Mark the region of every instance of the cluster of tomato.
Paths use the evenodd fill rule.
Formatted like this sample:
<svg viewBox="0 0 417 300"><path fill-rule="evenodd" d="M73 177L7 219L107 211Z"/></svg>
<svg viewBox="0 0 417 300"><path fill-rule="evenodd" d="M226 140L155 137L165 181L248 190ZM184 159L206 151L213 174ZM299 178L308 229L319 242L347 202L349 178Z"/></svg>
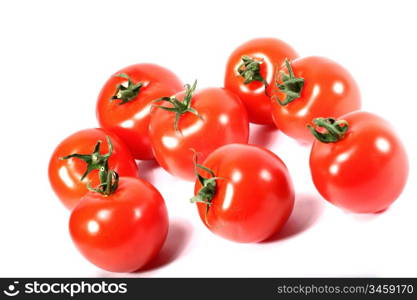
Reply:
<svg viewBox="0 0 417 300"><path fill-rule="evenodd" d="M52 187L60 199L71 212L69 225L71 237L83 255L98 267L117 272L131 272L146 266L158 253L164 243L169 225L167 210L162 196L151 184L139 178L136 160L156 159L160 166L173 175L186 180L196 180L194 195L190 202L196 202L201 220L213 232L225 238L239 242L258 242L266 239L283 227L290 215L294 204L294 188L287 168L278 156L263 147L248 144L249 122L275 126L284 133L304 143L311 143L310 168L313 181L320 194L331 203L353 212L370 213L383 211L399 196L407 180L408 164L406 152L395 132L385 120L373 114L361 111L360 90L351 75L339 64L322 57L298 57L297 53L287 44L275 38L263 38L249 41L236 49L229 58L226 70L224 88L215 87L196 90L196 83L184 86L175 74L165 68L152 64L136 64L123 69L111 76L100 92L97 103L97 118L101 128L82 130L68 137L58 145L50 160L49 176Z"/></svg>

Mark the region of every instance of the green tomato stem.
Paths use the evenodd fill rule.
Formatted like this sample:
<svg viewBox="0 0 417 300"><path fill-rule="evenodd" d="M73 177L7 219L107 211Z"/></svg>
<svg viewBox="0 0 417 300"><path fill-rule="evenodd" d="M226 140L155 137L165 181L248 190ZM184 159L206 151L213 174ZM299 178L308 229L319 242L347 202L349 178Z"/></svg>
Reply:
<svg viewBox="0 0 417 300"><path fill-rule="evenodd" d="M127 86L122 83L117 86L115 93L111 98L110 101L120 100L119 105L122 105L132 101L137 97L139 93L141 88L143 87L143 83L139 82L135 84L127 74L123 73L114 76L127 79Z"/></svg>
<svg viewBox="0 0 417 300"><path fill-rule="evenodd" d="M91 154L80 154L76 153L65 156L59 159L64 160L72 158L76 158L84 161L87 165L86 170L80 179L81 181L90 173L94 170L99 170L98 174L99 176L100 184L95 188L91 187L90 182L87 183L87 188L91 191L97 192L107 196L115 192L118 186L119 176L114 170L109 170L108 161L111 156L113 152L113 146L109 136L105 136L107 141L109 150L107 154L101 155L100 152L101 140L97 141L93 151Z"/></svg>
<svg viewBox="0 0 417 300"><path fill-rule="evenodd" d="M173 106L168 107L160 105L153 105L153 107L159 108L167 111L175 113L175 117L174 126L175 131L180 133L178 125L181 116L188 112L193 114L199 118L203 119L201 115L197 112L198 111L191 106L191 102L193 94L196 89L197 83L196 79L192 86L188 84L185 85L185 95L182 101L178 100L175 96L169 97L162 97L153 101L154 103L165 102L169 103Z"/></svg>
<svg viewBox="0 0 417 300"><path fill-rule="evenodd" d="M260 72L261 68L262 60L256 59L245 55L241 57L242 63L239 65L237 70L240 76L244 77L244 84L248 84L255 81L258 81L263 83L265 87L265 93L268 97L269 96L267 91L268 85L267 81L264 79Z"/></svg>
<svg viewBox="0 0 417 300"><path fill-rule="evenodd" d="M276 98L277 102L282 106L284 106L290 103L296 99L300 97L304 84L304 78L296 77L294 73L291 65L287 58L285 61L285 65L287 69L288 74L282 71L279 73L281 76L281 82L278 77L275 82L276 86L281 92L285 94L285 98L282 102L277 96Z"/></svg>
<svg viewBox="0 0 417 300"><path fill-rule="evenodd" d="M345 135L348 130L349 126L348 122L345 120L337 120L333 118L317 118L313 120L315 127L308 125L307 126L310 131L315 137L318 140L323 143L334 143L344 138ZM323 128L325 132L318 131L316 127Z"/></svg>
<svg viewBox="0 0 417 300"><path fill-rule="evenodd" d="M193 149L194 154L193 158L194 164L194 172L197 178L202 186L195 196L190 199L190 203L194 203L198 202L206 204L206 208L205 215L206 224L208 224L207 216L208 216L209 209L212 203L212 201L217 191L217 185L216 180L223 179L226 178L217 177L214 172L210 169L202 165L197 163L197 153ZM210 174L210 177L204 177L199 174L199 169L203 170Z"/></svg>

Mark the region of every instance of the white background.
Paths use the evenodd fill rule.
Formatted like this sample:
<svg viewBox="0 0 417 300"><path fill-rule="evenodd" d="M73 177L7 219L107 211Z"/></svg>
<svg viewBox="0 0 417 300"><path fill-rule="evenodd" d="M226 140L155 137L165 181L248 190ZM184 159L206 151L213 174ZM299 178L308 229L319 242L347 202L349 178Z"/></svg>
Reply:
<svg viewBox="0 0 417 300"><path fill-rule="evenodd" d="M417 45L415 31L417 27L416 1L188 1L153 1L2 1L0 5L0 84L1 88L0 129L0 276L313 276L417 276L417 247L415 231L417 227L416 174L416 93ZM200 221L194 206L188 202L194 184L177 180L152 163L141 164L142 176L153 183L164 196L169 210L171 225L167 242L152 269L134 274L114 274L103 271L86 261L73 246L67 228L69 213L51 191L47 177L48 159L54 148L63 138L80 129L97 126L95 115L95 102L100 88L109 75L122 67L139 62L154 62L170 68L188 83L198 77L200 86L222 86L225 62L232 50L247 39L261 36L278 37L292 45L302 56L321 55L334 59L349 69L362 88L363 109L380 114L394 123L408 150L410 162L410 174L408 184L403 194L389 210L380 215L357 215L345 212L326 203L315 190L310 178L308 166L309 149L301 146L275 130L253 127L251 141L266 145L281 157L289 167L297 192L295 211L283 231L273 242L256 244L238 244L224 240L208 231Z"/></svg>

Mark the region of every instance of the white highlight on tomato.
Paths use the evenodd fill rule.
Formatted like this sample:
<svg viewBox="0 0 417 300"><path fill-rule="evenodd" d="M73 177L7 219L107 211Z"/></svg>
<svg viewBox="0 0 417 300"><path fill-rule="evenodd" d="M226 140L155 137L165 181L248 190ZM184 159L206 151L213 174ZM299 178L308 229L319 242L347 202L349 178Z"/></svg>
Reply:
<svg viewBox="0 0 417 300"><path fill-rule="evenodd" d="M219 122L224 125L227 125L229 123L229 119L227 115L225 114L221 114L219 117Z"/></svg>
<svg viewBox="0 0 417 300"><path fill-rule="evenodd" d="M151 107L151 105L149 104L144 107L132 117L134 118L132 119L139 120L149 115ZM134 126L134 121L132 120L126 120L120 123L120 125L121 127L126 128L133 128Z"/></svg>
<svg viewBox="0 0 417 300"><path fill-rule="evenodd" d="M390 151L390 145L388 141L386 139L382 138L378 138L375 143L377 148L382 152L386 153Z"/></svg>
<svg viewBox="0 0 417 300"><path fill-rule="evenodd" d="M134 124L133 120L126 120L121 123L120 124L121 127L126 128L131 128L135 125Z"/></svg>
<svg viewBox="0 0 417 300"><path fill-rule="evenodd" d="M181 134L184 136L188 136L193 134L199 131L199 130L203 125L204 124L203 120L199 119L196 122L189 126L185 128L181 129Z"/></svg>
<svg viewBox="0 0 417 300"><path fill-rule="evenodd" d="M339 167L337 164L332 164L329 169L329 171L331 174L336 175L338 173Z"/></svg>
<svg viewBox="0 0 417 300"><path fill-rule="evenodd" d="M139 112L135 114L133 118L137 120L143 119L144 118L149 115L149 114L152 106L153 105L149 104L144 107Z"/></svg>
<svg viewBox="0 0 417 300"><path fill-rule="evenodd" d="M330 166L329 171L331 174L336 175L337 175L339 170L340 164L344 162L349 159L350 154L351 156L351 151L347 151L338 155L335 160L336 160L336 162Z"/></svg>
<svg viewBox="0 0 417 300"><path fill-rule="evenodd" d="M162 144L163 142L164 146L170 149L176 148L178 146L179 142L177 138L169 136L164 136L162 139Z"/></svg>
<svg viewBox="0 0 417 300"><path fill-rule="evenodd" d="M334 92L334 93L338 94L342 94L344 91L344 86L342 82L338 81L337 81L333 84L332 88Z"/></svg>
<svg viewBox="0 0 417 300"><path fill-rule="evenodd" d="M272 179L272 177L269 171L265 169L262 169L260 173L261 178L265 179L263 180L271 181Z"/></svg>
<svg viewBox="0 0 417 300"><path fill-rule="evenodd" d="M74 187L74 182L71 178L69 174L68 170L66 166L61 166L58 172L59 176L65 184L66 186L70 187Z"/></svg>
<svg viewBox="0 0 417 300"><path fill-rule="evenodd" d="M111 212L109 211L111 210L104 209L100 210L97 214L97 218L104 221L108 219L109 219Z"/></svg>
<svg viewBox="0 0 417 300"><path fill-rule="evenodd" d="M231 178L232 181L237 183L238 182L242 179L242 173L239 171L237 170L233 172Z"/></svg>
<svg viewBox="0 0 417 300"><path fill-rule="evenodd" d="M315 100L320 93L320 86L318 85L314 85L311 97L310 98L307 102L306 100L306 105L299 111L298 111L297 115L301 117L306 115L309 110L311 106L315 101ZM296 99L293 101L297 101L297 99Z"/></svg>
<svg viewBox="0 0 417 300"><path fill-rule="evenodd" d="M135 209L134 210L134 214L136 219L137 219L141 218L142 214L141 210L137 208Z"/></svg>
<svg viewBox="0 0 417 300"><path fill-rule="evenodd" d="M99 224L94 220L90 220L87 225L87 228L90 233L94 234L98 232L99 230Z"/></svg>
<svg viewBox="0 0 417 300"><path fill-rule="evenodd" d="M223 203L222 208L223 210L227 210L230 206L231 205L234 193L234 189L232 184L228 183L226 186L226 189Z"/></svg>
<svg viewBox="0 0 417 300"><path fill-rule="evenodd" d="M345 152L337 156L336 161L340 163L346 161L349 157L349 153L347 152Z"/></svg>

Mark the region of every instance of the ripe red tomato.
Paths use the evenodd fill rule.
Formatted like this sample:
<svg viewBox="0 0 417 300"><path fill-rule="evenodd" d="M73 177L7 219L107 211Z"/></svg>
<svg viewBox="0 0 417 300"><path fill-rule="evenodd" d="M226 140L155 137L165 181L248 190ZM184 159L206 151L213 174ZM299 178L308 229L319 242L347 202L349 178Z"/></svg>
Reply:
<svg viewBox="0 0 417 300"><path fill-rule="evenodd" d="M349 112L360 109L361 105L359 88L348 71L338 64L326 58L313 56L298 59L284 64L281 68L277 68L275 76L276 80L275 86L272 90L272 115L275 124L283 133L300 141L309 143L313 142L313 137L305 126L313 119L319 117L338 117Z"/></svg>
<svg viewBox="0 0 417 300"><path fill-rule="evenodd" d="M315 141L312 147L310 157L310 165L313 182L320 193L325 199L334 204L348 210L359 213L373 213L382 211L389 207L401 193L406 183L408 175L408 160L404 146L390 125L383 119L373 114L359 111L340 116L340 122L333 119L315 119L315 128L309 127L316 136L325 142Z"/></svg>
<svg viewBox="0 0 417 300"><path fill-rule="evenodd" d="M196 170L200 175L195 185L195 196L191 202L197 202L198 211L201 219L211 231L227 239L238 242L258 242L266 239L281 229L291 214L294 203L294 192L292 182L288 171L285 165L278 156L266 149L254 145L230 144L217 149L208 156L202 165L197 165Z"/></svg>
<svg viewBox="0 0 417 300"><path fill-rule="evenodd" d="M85 195L71 213L69 224L70 233L73 240L79 250L90 262L103 269L114 272L131 272L140 269L153 259L159 252L166 238L168 229L168 215L164 200L158 191L150 184L137 178L127 177L121 177L115 192L107 196L94 192L90 192Z"/></svg>
<svg viewBox="0 0 417 300"><path fill-rule="evenodd" d="M138 172L137 166L130 152L124 143L115 135L103 129L85 129L71 135L61 142L54 151L50 160L48 172L50 183L54 191L63 204L70 210L77 204L81 197L85 195L88 191L85 183L90 182L95 187L98 183L97 170L92 171L81 181L80 179L87 169L87 163L79 159L74 158L63 160L61 158L68 155L76 153L83 154L91 154L98 140L102 141L100 152L102 154L106 154L109 150L106 139L108 135L113 145L113 153L109 160L109 166L123 176L137 176Z"/></svg>
<svg viewBox="0 0 417 300"><path fill-rule="evenodd" d="M273 81L274 68L282 64L285 58L293 59L299 56L288 44L278 39L272 38L258 38L249 41L238 47L231 55L227 63L224 85L229 90L238 95L245 105L248 111L250 122L261 124L273 124L271 115L270 92L271 85Z"/></svg>
<svg viewBox="0 0 417 300"><path fill-rule="evenodd" d="M152 112L149 130L155 157L159 164L166 170L172 174L187 180L194 180L193 149L201 154L202 160L211 152L217 148L229 143L248 143L249 124L246 110L238 97L232 93L222 88L207 88L194 92L195 86L191 87L187 85L187 91L176 94L170 101L173 103L163 103L164 107L170 110L155 107ZM178 111L169 111L172 109Z"/></svg>
<svg viewBox="0 0 417 300"><path fill-rule="evenodd" d="M103 87L98 98L96 112L99 123L101 127L113 132L119 136L127 145L135 158L144 160L153 158L151 146L148 133L149 115L152 101L163 96L175 94L183 89L183 85L176 75L167 69L157 65L151 64L137 64L122 69L109 78Z"/></svg>

